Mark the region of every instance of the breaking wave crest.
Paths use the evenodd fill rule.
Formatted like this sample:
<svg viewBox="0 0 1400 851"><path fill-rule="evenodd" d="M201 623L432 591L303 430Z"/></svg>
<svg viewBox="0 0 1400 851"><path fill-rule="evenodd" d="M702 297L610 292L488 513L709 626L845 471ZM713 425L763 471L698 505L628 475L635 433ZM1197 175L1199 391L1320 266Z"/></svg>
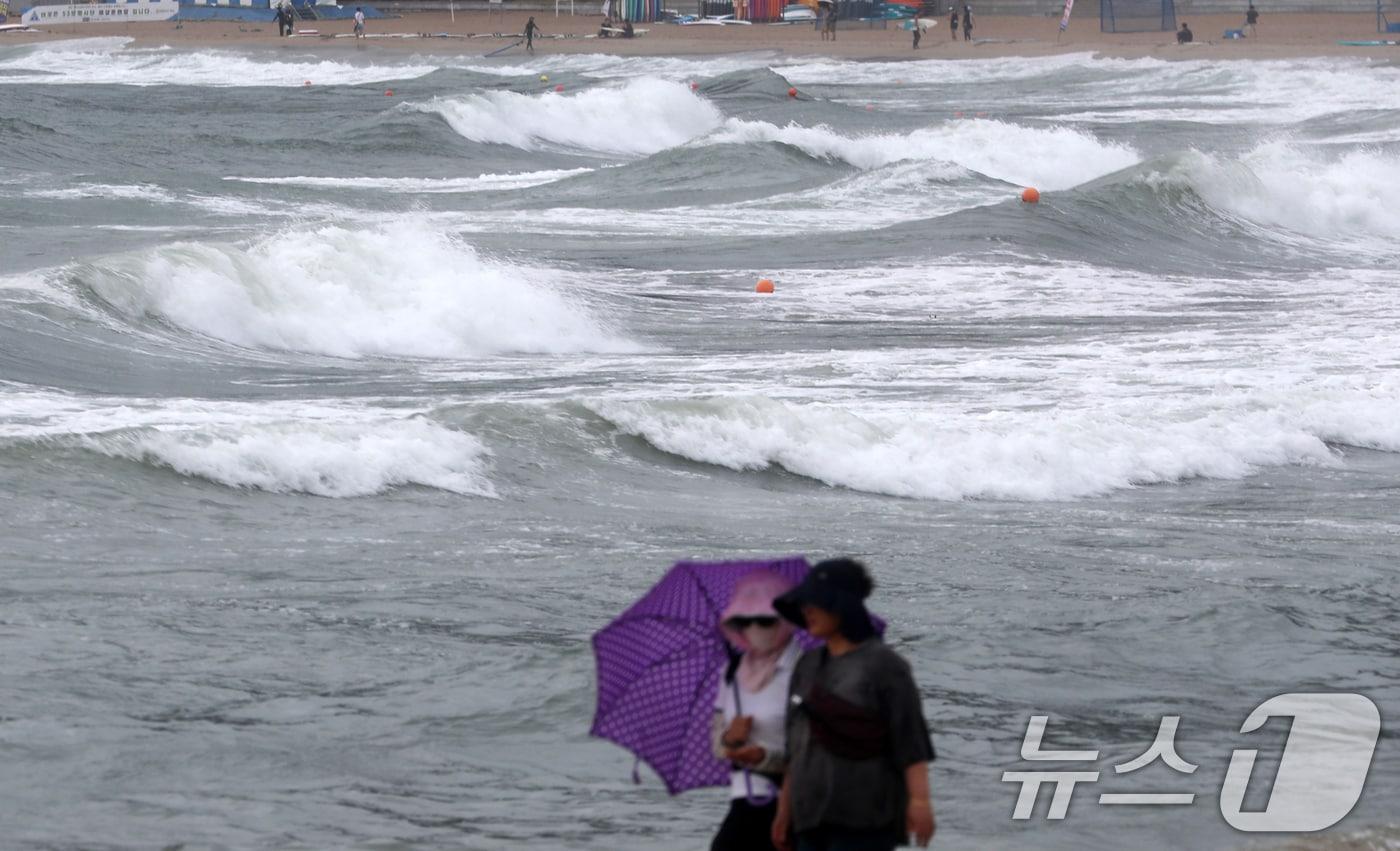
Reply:
<svg viewBox="0 0 1400 851"><path fill-rule="evenodd" d="M1200 478L1239 479L1260 467L1334 463L1338 458L1329 441L1400 452L1400 403L1383 393L1340 400L1328 399L1270 409L1241 406L1166 420L1145 409L1134 414L1088 411L1036 415L992 412L981 416L951 415L945 418L861 414L839 405L794 404L761 397L734 397L676 401L610 401L589 403L589 408L625 433L638 436L659 450L694 461L742 471L778 468L834 486L892 496L940 500L976 498L1042 501L1100 496L1122 488Z"/></svg>
<svg viewBox="0 0 1400 851"><path fill-rule="evenodd" d="M421 419L374 424L292 423L179 430L140 430L83 437L80 445L93 452L163 468L234 488L341 498L375 495L399 486L418 485L466 495L496 497L496 492L486 473L487 450L474 436Z"/></svg>
<svg viewBox="0 0 1400 851"><path fill-rule="evenodd" d="M415 222L403 221L374 231L333 226L269 237L249 246L183 242L67 268L58 273L130 320L153 318L195 333L240 346L348 357L389 356L463 358L506 352L544 353L633 351L636 347L609 332L582 302L566 293L555 272L485 257L463 242Z"/></svg>

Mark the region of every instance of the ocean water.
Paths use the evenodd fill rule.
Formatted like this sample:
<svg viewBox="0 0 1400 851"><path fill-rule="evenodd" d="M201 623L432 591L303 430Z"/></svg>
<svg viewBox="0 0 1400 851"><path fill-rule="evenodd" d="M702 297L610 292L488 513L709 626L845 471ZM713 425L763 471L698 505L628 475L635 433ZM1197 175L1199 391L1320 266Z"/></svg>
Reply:
<svg viewBox="0 0 1400 851"><path fill-rule="evenodd" d="M877 576L876 608L919 678L936 743L937 848L1290 848L1291 837L1235 833L1215 801L1232 748L1282 743L1281 733L1239 734L1249 710L1280 692L1362 692L1386 722L1361 804L1319 842L1353 849L1397 846L1400 575L1400 65L1360 61L1168 62L1073 55L1031 60L831 62L758 54L697 60L579 56L492 60L418 55L147 49L109 38L0 48L0 842L5 848L705 848L725 805L722 790L672 797L616 747L587 737L594 694L589 637L679 558L857 554ZM1012 820L1026 719L1044 714L1054 747L1100 749L1103 781L1076 792L1066 820ZM1179 752L1200 771L1115 777L1112 768L1148 748L1162 715L1180 715ZM1100 807L1098 791L1197 792L1191 806ZM1018 202L1021 186L1042 190L1038 206Z"/></svg>

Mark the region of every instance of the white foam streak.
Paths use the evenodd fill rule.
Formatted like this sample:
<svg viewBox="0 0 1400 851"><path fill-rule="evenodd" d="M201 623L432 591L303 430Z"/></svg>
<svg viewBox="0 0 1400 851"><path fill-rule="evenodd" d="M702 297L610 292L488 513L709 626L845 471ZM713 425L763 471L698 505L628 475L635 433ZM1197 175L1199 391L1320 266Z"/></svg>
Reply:
<svg viewBox="0 0 1400 851"><path fill-rule="evenodd" d="M586 168L549 170L510 174L484 174L474 177L452 178L413 178L369 177L353 178L298 176L269 178L257 177L226 177L225 180L247 183L273 185L290 185L329 190L344 189L418 194L463 193L524 188L541 185L591 171Z"/></svg>
<svg viewBox="0 0 1400 851"><path fill-rule="evenodd" d="M420 64L379 65L329 61L268 61L233 51L211 50L184 51L167 48L129 48L130 38L95 38L50 42L34 45L28 50L0 59L0 69L7 84L102 84L140 86L181 85L215 87L253 86L266 87L302 87L307 80L317 85L353 85L421 77L436 70L436 66Z"/></svg>

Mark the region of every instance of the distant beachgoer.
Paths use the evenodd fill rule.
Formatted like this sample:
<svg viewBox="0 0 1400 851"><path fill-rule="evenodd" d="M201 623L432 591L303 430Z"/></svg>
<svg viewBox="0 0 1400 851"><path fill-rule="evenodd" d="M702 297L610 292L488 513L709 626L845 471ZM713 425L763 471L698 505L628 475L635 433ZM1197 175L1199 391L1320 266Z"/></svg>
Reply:
<svg viewBox="0 0 1400 851"><path fill-rule="evenodd" d="M959 22L959 15L956 7L949 6L950 16L950 27L951 37L955 42L958 38Z"/></svg>
<svg viewBox="0 0 1400 851"><path fill-rule="evenodd" d="M354 15L354 34L356 38L361 38L365 37L365 17L361 7L356 7Z"/></svg>
<svg viewBox="0 0 1400 851"><path fill-rule="evenodd" d="M715 703L712 737L715 755L730 765L730 809L711 846L711 851L772 851L771 828L777 809L777 795L785 765L786 718L790 680L801 650L794 638L795 628L774 611L772 599L794 587L792 582L767 571L752 573L740 580L719 624L729 646L742 655L724 667Z"/></svg>
<svg viewBox="0 0 1400 851"><path fill-rule="evenodd" d="M920 695L908 663L880 640L864 603L874 585L864 565L847 558L818 563L798 587L774 600L775 610L825 644L803 654L793 671L787 720L787 769L772 830L772 840L779 849L791 849L794 835L799 851L841 849L888 851L905 842L911 832L919 845L926 847L936 829L928 785L928 763L935 758Z"/></svg>
<svg viewBox="0 0 1400 851"><path fill-rule="evenodd" d="M831 41L836 41L837 21L837 10L834 2L829 8L826 20L826 31Z"/></svg>
<svg viewBox="0 0 1400 851"><path fill-rule="evenodd" d="M533 42L535 35L539 33L539 29L535 23L533 16L530 16L528 20L523 33L526 40L527 52L534 53Z"/></svg>
<svg viewBox="0 0 1400 851"><path fill-rule="evenodd" d="M972 11L970 5L964 5L962 24L964 41L970 41L972 38L972 33L974 25Z"/></svg>
<svg viewBox="0 0 1400 851"><path fill-rule="evenodd" d="M598 34L599 38L610 38L612 35L612 30L614 26L613 22L610 17L606 17L600 27Z"/></svg>
<svg viewBox="0 0 1400 851"><path fill-rule="evenodd" d="M921 38L921 27L917 18L913 22L913 43L912 45L913 49L918 49Z"/></svg>
<svg viewBox="0 0 1400 851"><path fill-rule="evenodd" d="M635 31L631 21L629 20L624 22L622 37L629 39L635 37Z"/></svg>
<svg viewBox="0 0 1400 851"><path fill-rule="evenodd" d="M1192 32L1188 27L1187 23L1183 22L1180 29L1176 35L1178 44L1192 43L1194 37Z"/></svg>
<svg viewBox="0 0 1400 851"><path fill-rule="evenodd" d="M1249 37L1256 37L1256 25L1259 18L1259 12L1251 1L1246 12L1246 21L1245 28Z"/></svg>
<svg viewBox="0 0 1400 851"><path fill-rule="evenodd" d="M289 36L294 33L294 16L290 4L284 1L277 6L277 17L279 28L279 35L284 37Z"/></svg>

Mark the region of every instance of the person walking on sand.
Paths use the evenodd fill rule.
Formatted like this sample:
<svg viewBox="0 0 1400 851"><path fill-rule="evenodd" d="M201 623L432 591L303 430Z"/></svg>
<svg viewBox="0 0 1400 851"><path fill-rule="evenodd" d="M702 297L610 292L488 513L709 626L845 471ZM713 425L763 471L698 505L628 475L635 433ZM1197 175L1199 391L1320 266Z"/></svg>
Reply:
<svg viewBox="0 0 1400 851"><path fill-rule="evenodd" d="M962 24L964 41L972 41L973 17L970 5L965 5L963 11Z"/></svg>
<svg viewBox="0 0 1400 851"><path fill-rule="evenodd" d="M1183 44L1192 43L1194 36L1187 23L1183 22L1180 29L1176 34L1177 44Z"/></svg>
<svg viewBox="0 0 1400 851"><path fill-rule="evenodd" d="M837 8L835 3L832 3L829 8L826 23L826 30L829 35L829 39L834 42L836 40L837 22Z"/></svg>
<svg viewBox="0 0 1400 851"><path fill-rule="evenodd" d="M365 17L361 7L356 7L354 15L354 36L357 38L365 38Z"/></svg>
<svg viewBox="0 0 1400 851"><path fill-rule="evenodd" d="M959 23L959 17L958 12L955 6L950 6L950 31L952 40L956 41L958 37Z"/></svg>
<svg viewBox="0 0 1400 851"><path fill-rule="evenodd" d="M730 765L730 809L711 845L711 851L772 851L771 826L777 811L777 795L785 765L785 728L790 680L801 650L794 638L796 629L773 609L773 598L792 589L794 582L764 570L741 578L720 620L720 629L732 651L738 653L723 668L712 721L712 741L715 755Z"/></svg>
<svg viewBox="0 0 1400 851"><path fill-rule="evenodd" d="M802 655L792 674L787 722L787 769L772 826L772 843L783 851L836 851L842 849L889 851L912 837L921 846L927 846L936 829L928 784L928 764L935 756L918 691L908 663L881 641L864 603L875 586L863 564L849 559L834 559L817 564L797 587L773 600L774 610L825 644Z"/></svg>
<svg viewBox="0 0 1400 851"><path fill-rule="evenodd" d="M524 29L523 35L525 36L527 52L534 53L533 43L533 39L540 31L536 24L533 16L530 16Z"/></svg>
<svg viewBox="0 0 1400 851"><path fill-rule="evenodd" d="M912 48L916 50L918 49L921 38L921 27L917 18L913 19L913 34L912 39L913 41Z"/></svg>
<svg viewBox="0 0 1400 851"><path fill-rule="evenodd" d="M1248 37L1253 38L1257 35L1256 25L1259 18L1259 12L1251 1L1246 11L1245 28Z"/></svg>

